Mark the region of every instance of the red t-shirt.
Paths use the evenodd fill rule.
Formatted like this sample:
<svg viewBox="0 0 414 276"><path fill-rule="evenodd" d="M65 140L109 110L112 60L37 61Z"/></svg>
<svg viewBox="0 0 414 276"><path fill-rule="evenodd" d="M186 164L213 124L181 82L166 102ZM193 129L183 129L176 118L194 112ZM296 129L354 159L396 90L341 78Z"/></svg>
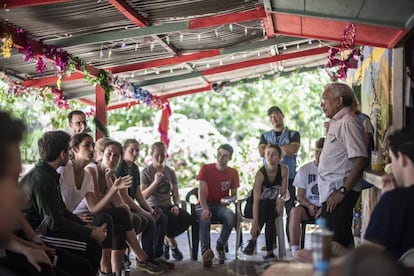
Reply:
<svg viewBox="0 0 414 276"><path fill-rule="evenodd" d="M229 196L229 189L239 188L239 176L237 170L228 166L224 171L217 170L215 162L214 164L209 164L203 165L197 177L197 180L201 180L207 182L206 194L206 198L207 202L219 203L222 198Z"/></svg>

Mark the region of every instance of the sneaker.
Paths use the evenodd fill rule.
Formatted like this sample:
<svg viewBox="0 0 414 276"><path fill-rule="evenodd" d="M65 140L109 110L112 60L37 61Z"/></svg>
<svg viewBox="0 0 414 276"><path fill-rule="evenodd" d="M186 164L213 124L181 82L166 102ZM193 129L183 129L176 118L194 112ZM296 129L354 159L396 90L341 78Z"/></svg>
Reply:
<svg viewBox="0 0 414 276"><path fill-rule="evenodd" d="M267 247L266 246L262 246L261 249L261 251L267 251ZM278 248L277 247L277 244L275 242L273 250L274 249Z"/></svg>
<svg viewBox="0 0 414 276"><path fill-rule="evenodd" d="M264 256L263 257L264 260L274 260L275 259L275 255L272 253L270 254L268 254Z"/></svg>
<svg viewBox="0 0 414 276"><path fill-rule="evenodd" d="M225 254L224 247L219 245L217 245L216 248L216 250L218 254L219 264L224 264L225 258Z"/></svg>
<svg viewBox="0 0 414 276"><path fill-rule="evenodd" d="M111 272L103 272L99 271L98 276L115 276L115 273Z"/></svg>
<svg viewBox="0 0 414 276"><path fill-rule="evenodd" d="M126 269L130 267L131 263L127 254L125 254L123 258L123 265L124 269Z"/></svg>
<svg viewBox="0 0 414 276"><path fill-rule="evenodd" d="M209 248L202 254L203 264L203 266L206 267L211 267L212 265L212 261L214 257L214 255L213 251Z"/></svg>
<svg viewBox="0 0 414 276"><path fill-rule="evenodd" d="M176 260L179 261L183 260L183 256L182 252L177 248L179 247L174 247L176 248L171 248L172 253L172 257Z"/></svg>
<svg viewBox="0 0 414 276"><path fill-rule="evenodd" d="M156 275L165 272L165 270L164 268L149 261L147 261L141 262L137 260L136 263L136 269L142 271L146 272L150 274Z"/></svg>
<svg viewBox="0 0 414 276"><path fill-rule="evenodd" d="M153 263L160 266L165 269L174 269L175 265L174 263L166 261L166 260L161 257L153 259Z"/></svg>
<svg viewBox="0 0 414 276"><path fill-rule="evenodd" d="M169 260L170 257L169 250L170 249L168 245L164 243L162 249L163 250L162 255L166 260Z"/></svg>
<svg viewBox="0 0 414 276"><path fill-rule="evenodd" d="M248 255L253 255L255 253L256 245L256 241L252 240L249 240L248 244L247 245L243 251L243 254Z"/></svg>

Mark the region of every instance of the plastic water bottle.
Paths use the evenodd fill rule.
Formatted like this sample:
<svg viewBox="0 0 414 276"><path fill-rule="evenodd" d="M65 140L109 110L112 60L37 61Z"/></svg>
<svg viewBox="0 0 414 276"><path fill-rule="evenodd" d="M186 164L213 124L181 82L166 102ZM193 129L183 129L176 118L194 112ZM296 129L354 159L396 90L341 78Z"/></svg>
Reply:
<svg viewBox="0 0 414 276"><path fill-rule="evenodd" d="M311 236L312 252L312 256L315 273L315 275L327 275L328 271L330 267L330 244L334 233L326 228L326 220L323 218L317 218L316 223L317 227Z"/></svg>

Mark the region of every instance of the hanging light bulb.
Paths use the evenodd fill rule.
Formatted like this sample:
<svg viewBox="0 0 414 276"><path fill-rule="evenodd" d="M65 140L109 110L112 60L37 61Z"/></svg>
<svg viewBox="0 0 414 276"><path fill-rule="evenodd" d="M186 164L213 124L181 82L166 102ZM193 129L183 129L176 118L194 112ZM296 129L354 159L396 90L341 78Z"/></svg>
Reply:
<svg viewBox="0 0 414 276"><path fill-rule="evenodd" d="M313 44L312 40L310 39L309 38L308 43L309 45Z"/></svg>
<svg viewBox="0 0 414 276"><path fill-rule="evenodd" d="M298 42L297 45L297 49L300 49L300 46Z"/></svg>
<svg viewBox="0 0 414 276"><path fill-rule="evenodd" d="M243 53L243 58L246 58L247 56L247 54L245 53Z"/></svg>
<svg viewBox="0 0 414 276"><path fill-rule="evenodd" d="M159 75L160 73L161 72L157 69L155 72L156 75Z"/></svg>
<svg viewBox="0 0 414 276"><path fill-rule="evenodd" d="M287 46L285 44L283 47L283 50L287 50Z"/></svg>
<svg viewBox="0 0 414 276"><path fill-rule="evenodd" d="M169 35L167 35L166 40L167 45L171 44L170 43L170 39Z"/></svg>
<svg viewBox="0 0 414 276"><path fill-rule="evenodd" d="M265 37L266 37L266 32L265 28L262 28L262 36Z"/></svg>
<svg viewBox="0 0 414 276"><path fill-rule="evenodd" d="M103 46L101 43L100 54L99 52L100 59L102 59L104 55L103 52Z"/></svg>
<svg viewBox="0 0 414 276"><path fill-rule="evenodd" d="M233 24L229 24L230 33L231 32L233 32Z"/></svg>
<svg viewBox="0 0 414 276"><path fill-rule="evenodd" d="M135 45L135 51L137 51L139 47L139 44L137 42Z"/></svg>
<svg viewBox="0 0 414 276"><path fill-rule="evenodd" d="M258 51L257 56L260 57L261 55L260 51Z"/></svg>
<svg viewBox="0 0 414 276"><path fill-rule="evenodd" d="M199 33L198 36L198 40L200 43L201 39L201 33Z"/></svg>
<svg viewBox="0 0 414 276"><path fill-rule="evenodd" d="M223 63L220 59L219 65L222 66L223 64Z"/></svg>
<svg viewBox="0 0 414 276"><path fill-rule="evenodd" d="M248 28L246 27L245 26L244 31L245 36L249 35L248 34Z"/></svg>
<svg viewBox="0 0 414 276"><path fill-rule="evenodd" d="M183 42L184 34L182 33L181 32L179 36L180 42Z"/></svg>
<svg viewBox="0 0 414 276"><path fill-rule="evenodd" d="M219 38L219 34L217 29L215 29L215 32L214 30L216 38L218 39Z"/></svg>
<svg viewBox="0 0 414 276"><path fill-rule="evenodd" d="M111 58L112 53L112 49L110 48L108 52L108 58Z"/></svg>
<svg viewBox="0 0 414 276"><path fill-rule="evenodd" d="M135 72L132 72L131 77L132 78L136 77L135 76Z"/></svg>
<svg viewBox="0 0 414 276"><path fill-rule="evenodd" d="M208 63L207 62L206 68L210 68L210 64Z"/></svg>
<svg viewBox="0 0 414 276"><path fill-rule="evenodd" d="M121 49L125 48L126 44L124 41L121 43Z"/></svg>
<svg viewBox="0 0 414 276"><path fill-rule="evenodd" d="M153 42L151 42L150 47L150 51L153 51L155 46Z"/></svg>

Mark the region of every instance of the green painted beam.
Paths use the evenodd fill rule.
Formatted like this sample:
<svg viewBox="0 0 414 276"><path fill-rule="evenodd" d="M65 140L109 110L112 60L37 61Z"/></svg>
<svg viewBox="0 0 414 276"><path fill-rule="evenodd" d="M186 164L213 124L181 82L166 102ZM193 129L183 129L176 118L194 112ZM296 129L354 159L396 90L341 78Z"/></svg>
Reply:
<svg viewBox="0 0 414 276"><path fill-rule="evenodd" d="M91 86L91 90L79 92L68 94L64 94L67 100L80 98L92 95L96 94L95 93L95 87L93 86Z"/></svg>
<svg viewBox="0 0 414 276"><path fill-rule="evenodd" d="M301 73L313 71L319 68L323 68L323 66L315 66L311 67L307 67L299 68L295 70L279 72L277 72L273 74L266 74L261 77L259 77L247 78L236 81L232 81L225 85L228 86L235 86L240 84L240 82L245 83L249 83L258 81L262 80L271 79L278 77L283 77L288 76L293 73Z"/></svg>
<svg viewBox="0 0 414 276"><path fill-rule="evenodd" d="M300 40L305 40L307 39L296 37L280 36L278 37L261 41L239 45L227 48L224 48L220 49L220 51L222 55L248 51L254 50L267 47L273 46L277 44L279 48L283 46L284 43L288 43Z"/></svg>
<svg viewBox="0 0 414 276"><path fill-rule="evenodd" d="M202 72L193 72L191 73L174 76L162 78L146 80L146 81L135 82L134 84L138 86L146 86L159 84L182 80L199 77L203 77Z"/></svg>
<svg viewBox="0 0 414 276"><path fill-rule="evenodd" d="M124 30L120 30L112 31L101 33L97 33L73 37L52 39L46 40L45 43L54 45L60 47L67 47L84 45L91 44L108 42L112 42L118 40L124 40L124 39L141 37L153 35L157 35L186 30L189 26L189 21L181 22L170 23L154 26L149 26L144 28L140 28Z"/></svg>

